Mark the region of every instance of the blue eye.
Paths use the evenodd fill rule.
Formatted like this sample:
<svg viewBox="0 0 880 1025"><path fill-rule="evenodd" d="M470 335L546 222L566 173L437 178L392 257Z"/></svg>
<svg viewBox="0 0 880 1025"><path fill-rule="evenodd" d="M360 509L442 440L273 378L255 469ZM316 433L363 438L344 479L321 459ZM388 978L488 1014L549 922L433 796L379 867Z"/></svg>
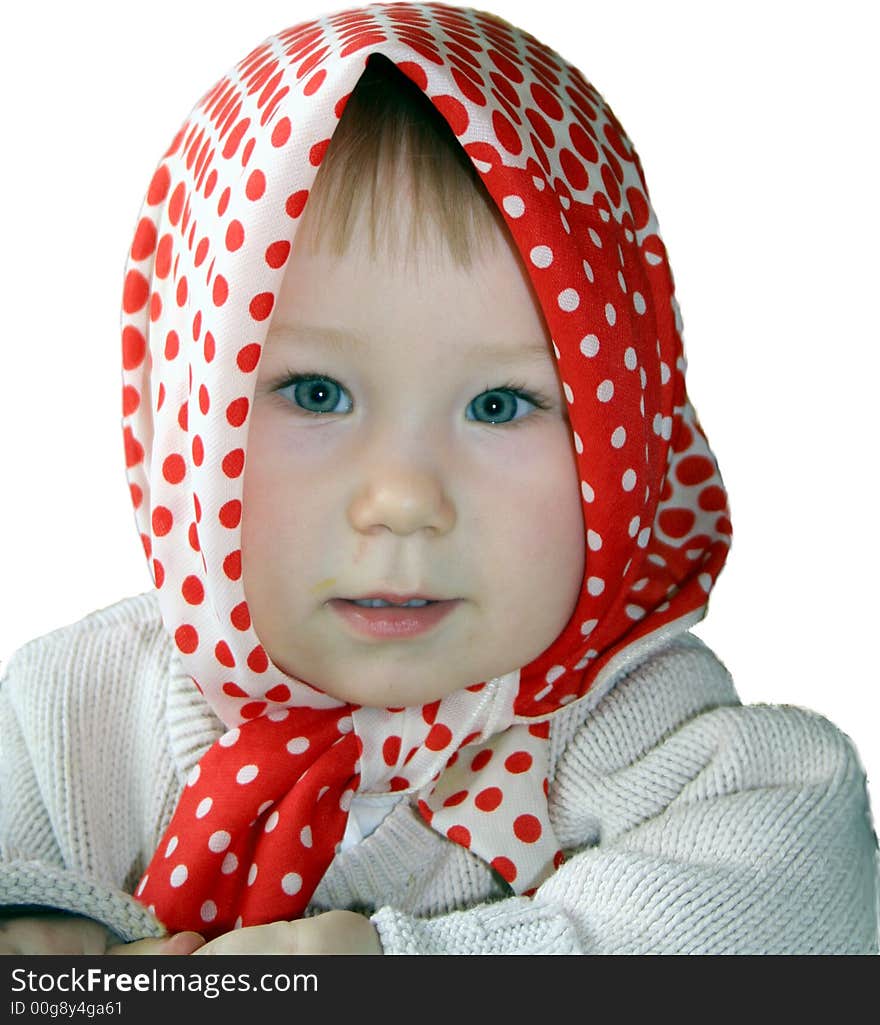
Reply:
<svg viewBox="0 0 880 1025"><path fill-rule="evenodd" d="M467 418L485 423L506 423L524 416L539 404L525 395L508 388L502 388L483 392L471 401L467 409Z"/></svg>
<svg viewBox="0 0 880 1025"><path fill-rule="evenodd" d="M324 414L347 413L352 409L352 400L346 390L337 382L329 377L314 375L298 375L293 377L282 387L278 389L283 395L289 388L292 392L288 397L292 398L294 403L310 414Z"/></svg>

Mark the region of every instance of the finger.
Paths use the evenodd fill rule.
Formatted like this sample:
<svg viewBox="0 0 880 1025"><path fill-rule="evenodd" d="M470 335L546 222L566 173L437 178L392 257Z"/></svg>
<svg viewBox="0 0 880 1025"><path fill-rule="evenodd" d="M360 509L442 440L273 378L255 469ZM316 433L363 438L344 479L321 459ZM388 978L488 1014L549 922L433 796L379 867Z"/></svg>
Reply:
<svg viewBox="0 0 880 1025"><path fill-rule="evenodd" d="M170 955L174 956L191 954L205 943L204 938L196 932L182 932L170 936L158 938L150 938L123 944L115 945L107 949L107 955Z"/></svg>

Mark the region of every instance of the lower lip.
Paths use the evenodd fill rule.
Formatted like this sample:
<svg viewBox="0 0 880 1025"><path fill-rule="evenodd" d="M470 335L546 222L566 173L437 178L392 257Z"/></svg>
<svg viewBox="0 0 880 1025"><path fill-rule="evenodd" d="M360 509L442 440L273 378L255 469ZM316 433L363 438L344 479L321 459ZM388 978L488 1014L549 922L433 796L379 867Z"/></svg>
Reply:
<svg viewBox="0 0 880 1025"><path fill-rule="evenodd" d="M394 639L415 637L433 629L453 611L459 603L459 599L439 601L420 607L364 607L343 599L333 599L328 604L355 632L367 637Z"/></svg>

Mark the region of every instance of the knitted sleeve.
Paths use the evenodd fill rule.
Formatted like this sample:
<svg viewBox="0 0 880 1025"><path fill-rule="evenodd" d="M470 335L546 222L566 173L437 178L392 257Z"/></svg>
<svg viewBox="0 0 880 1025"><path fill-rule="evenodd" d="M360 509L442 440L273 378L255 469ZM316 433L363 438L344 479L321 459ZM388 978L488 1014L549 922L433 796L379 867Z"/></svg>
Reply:
<svg viewBox="0 0 880 1025"><path fill-rule="evenodd" d="M875 953L877 949L877 848L862 766L850 739L820 715L796 707L728 704L660 725L665 705L659 681L634 678L619 686L580 727L563 750L551 789L556 831L568 853L566 862L530 899L510 897L449 914L416 918L384 906L373 917L386 953L673 953L738 954Z"/></svg>
<svg viewBox="0 0 880 1025"><path fill-rule="evenodd" d="M5 916L30 914L37 909L55 909L102 922L123 941L163 934L163 929L153 916L130 896L132 878L141 867L141 847L149 843L152 831L145 826L159 811L151 794L171 785L170 779L157 781L148 775L141 786L132 785L137 776L144 778L138 745L160 742L149 707L135 708L128 723L113 703L121 703L120 666L159 664L165 657L160 633L146 602L135 599L88 616L80 625L24 646L8 661L0 681L0 906Z"/></svg>

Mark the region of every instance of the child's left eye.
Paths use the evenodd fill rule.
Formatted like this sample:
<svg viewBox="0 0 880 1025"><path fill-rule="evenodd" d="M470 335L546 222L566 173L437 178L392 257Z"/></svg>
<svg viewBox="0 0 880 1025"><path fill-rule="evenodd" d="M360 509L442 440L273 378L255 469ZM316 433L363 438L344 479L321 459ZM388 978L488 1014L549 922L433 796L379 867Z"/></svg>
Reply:
<svg viewBox="0 0 880 1025"><path fill-rule="evenodd" d="M353 406L351 396L341 384L332 378L322 375L293 375L277 391L289 399L306 412L312 414L334 414L350 412Z"/></svg>
<svg viewBox="0 0 880 1025"><path fill-rule="evenodd" d="M500 388L485 391L473 399L467 407L466 415L467 419L487 423L499 424L521 419L535 409L544 407L541 401L536 397L517 389L507 388Z"/></svg>

